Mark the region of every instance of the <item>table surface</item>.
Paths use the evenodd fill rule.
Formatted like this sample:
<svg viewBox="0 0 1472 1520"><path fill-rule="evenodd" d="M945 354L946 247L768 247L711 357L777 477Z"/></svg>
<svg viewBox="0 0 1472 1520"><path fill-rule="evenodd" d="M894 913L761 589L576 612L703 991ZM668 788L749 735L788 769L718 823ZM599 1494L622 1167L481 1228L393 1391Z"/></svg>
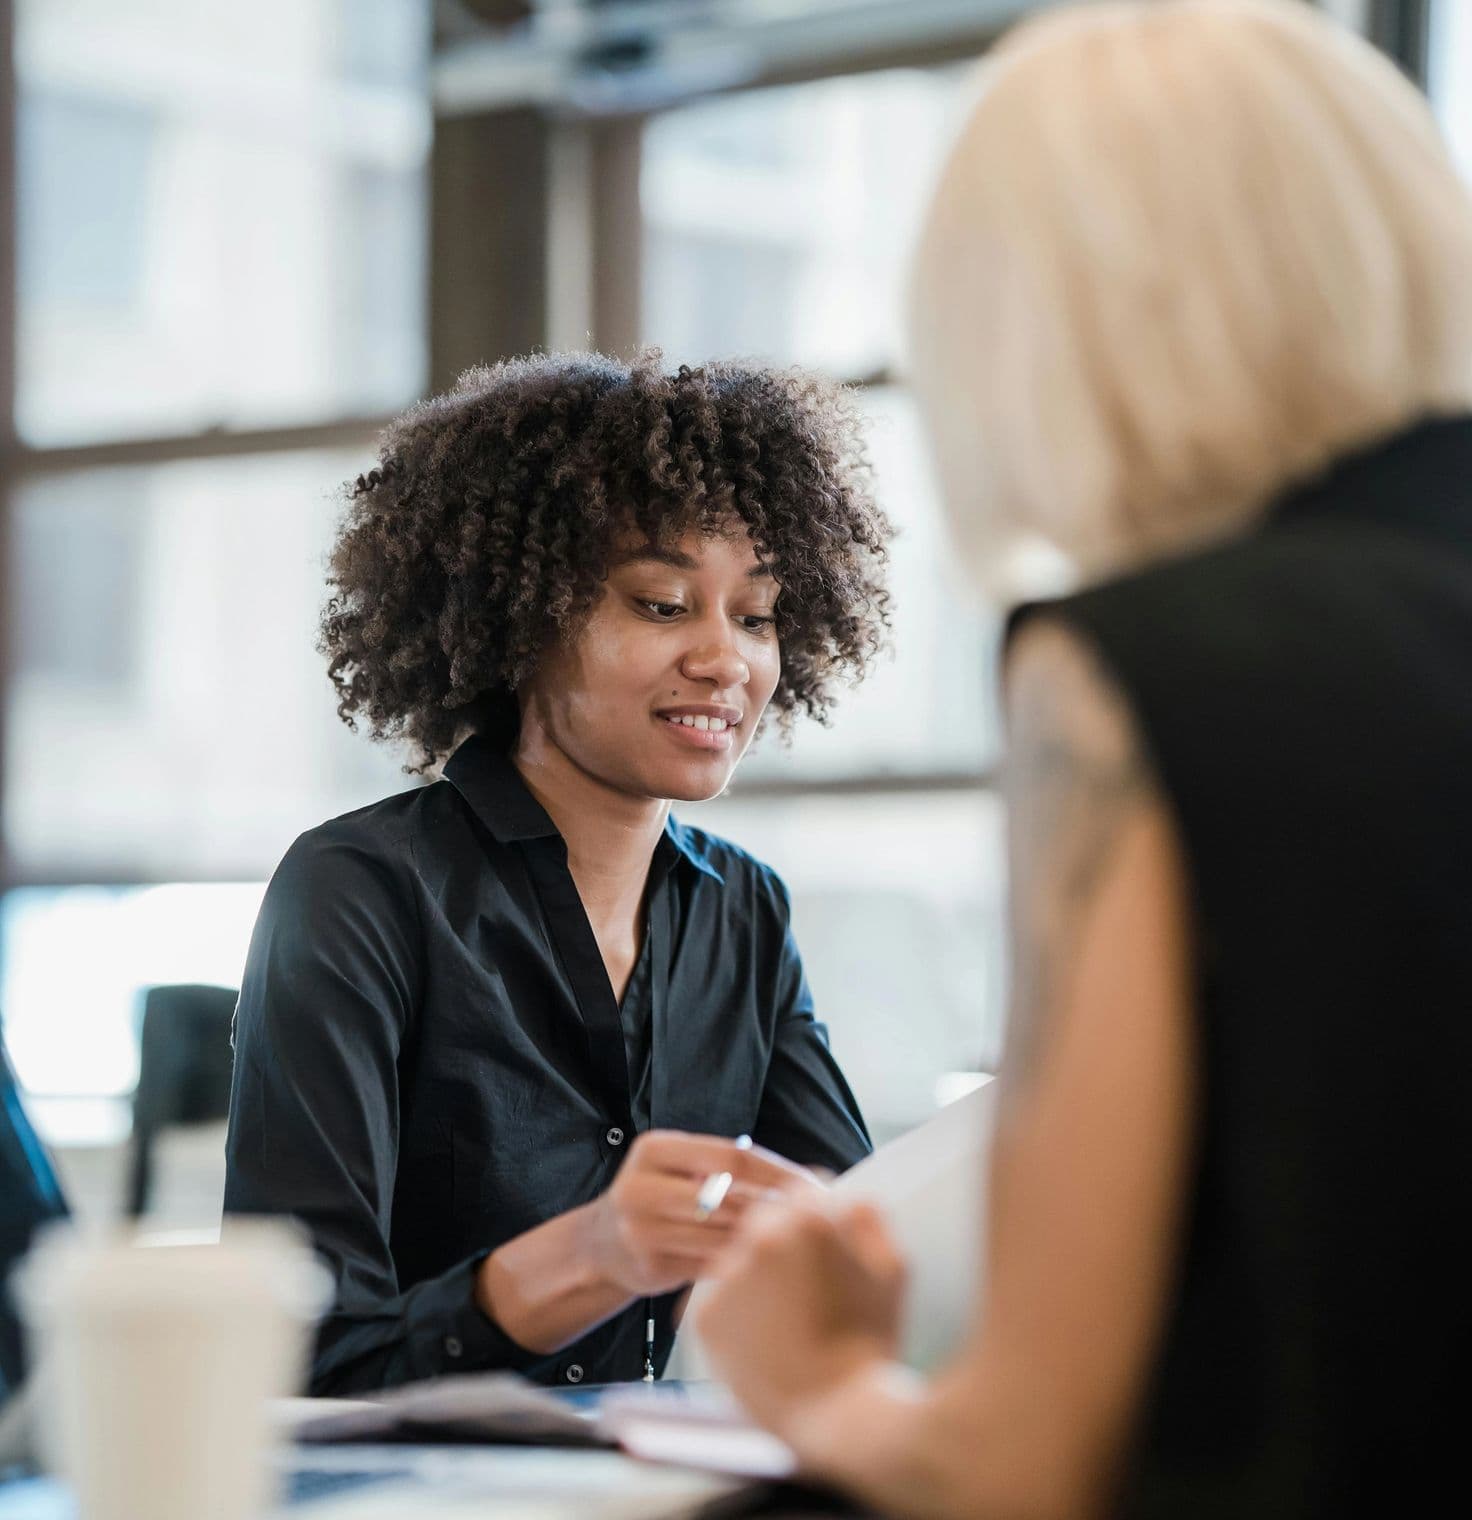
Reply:
<svg viewBox="0 0 1472 1520"><path fill-rule="evenodd" d="M823 1514L857 1520L857 1512L819 1498L785 1490L760 1493L709 1475L637 1462L614 1451L541 1447L364 1445L288 1449L281 1454L285 1498L272 1520L513 1520L656 1520L662 1516L708 1516L713 1520L749 1515L786 1520ZM76 1509L68 1490L54 1479L39 1477L0 1483L0 1520L76 1520Z"/></svg>

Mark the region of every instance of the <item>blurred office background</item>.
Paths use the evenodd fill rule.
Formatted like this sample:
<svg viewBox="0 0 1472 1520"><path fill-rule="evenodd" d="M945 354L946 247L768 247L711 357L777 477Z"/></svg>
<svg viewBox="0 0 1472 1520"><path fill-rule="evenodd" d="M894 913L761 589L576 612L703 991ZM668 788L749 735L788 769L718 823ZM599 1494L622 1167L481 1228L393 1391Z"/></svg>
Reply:
<svg viewBox="0 0 1472 1520"><path fill-rule="evenodd" d="M799 936L837 1049L880 1138L926 1117L950 1074L991 1067L1002 1045L1001 817L995 784L994 615L969 603L955 579L899 354L898 291L913 216L964 96L967 63L1029 5L1012 0L9 0L0 10L11 65L0 88L0 408L4 469L0 508L0 1013L15 1066L84 1203L103 1211L124 1203L146 991L164 984L236 985L263 882L298 831L409 784L400 760L341 727L313 638L340 483L368 466L385 417L474 362L537 348L662 346L671 362L737 354L813 366L861 386L881 496L896 523L894 654L825 729L759 747L727 798L684 813L770 860L792 885ZM1429 89L1461 153L1472 162L1472 5L1462 0L1338 0L1329 7L1376 40ZM185 1225L218 1215L219 1124L164 1138L149 1200L156 1214Z"/></svg>

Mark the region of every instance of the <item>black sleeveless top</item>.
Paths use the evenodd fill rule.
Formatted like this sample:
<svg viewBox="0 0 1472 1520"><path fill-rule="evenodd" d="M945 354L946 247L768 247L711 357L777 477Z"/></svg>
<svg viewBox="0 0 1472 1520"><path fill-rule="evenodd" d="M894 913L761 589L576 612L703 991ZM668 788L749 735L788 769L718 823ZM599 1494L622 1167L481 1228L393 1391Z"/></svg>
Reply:
<svg viewBox="0 0 1472 1520"><path fill-rule="evenodd" d="M1119 1512L1161 1520L1407 1514L1440 1484L1465 1495L1464 1447L1472 1443L1472 833L1472 419L1430 421L1349 458L1280 502L1250 534L1040 608L1088 638L1130 701L1185 844L1199 933L1197 1006L1202 1095L1192 1203L1174 1300Z"/></svg>

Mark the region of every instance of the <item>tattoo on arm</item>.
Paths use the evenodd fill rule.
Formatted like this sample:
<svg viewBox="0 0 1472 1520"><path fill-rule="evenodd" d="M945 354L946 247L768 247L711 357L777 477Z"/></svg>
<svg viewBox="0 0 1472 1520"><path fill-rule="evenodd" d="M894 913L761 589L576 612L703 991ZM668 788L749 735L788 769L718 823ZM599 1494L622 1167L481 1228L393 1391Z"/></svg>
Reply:
<svg viewBox="0 0 1472 1520"><path fill-rule="evenodd" d="M1006 1064L1013 1088L1026 1086L1035 1072L1050 1024L1064 998L1081 931L1123 830L1154 799L1154 781L1125 702L1079 639L1057 626L1039 623L1021 633L1009 657L1009 740L1003 787L1007 803L1012 986Z"/></svg>

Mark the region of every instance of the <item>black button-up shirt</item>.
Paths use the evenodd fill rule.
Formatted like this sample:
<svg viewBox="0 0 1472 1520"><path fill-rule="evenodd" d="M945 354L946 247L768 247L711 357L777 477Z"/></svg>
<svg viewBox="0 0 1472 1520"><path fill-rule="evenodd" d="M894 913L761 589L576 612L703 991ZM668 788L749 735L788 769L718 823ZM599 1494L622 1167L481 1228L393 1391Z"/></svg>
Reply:
<svg viewBox="0 0 1472 1520"><path fill-rule="evenodd" d="M474 1305L477 1264L496 1246L604 1192L637 1131L652 1126L735 1136L742 1133L800 1163L844 1170L870 1149L862 1120L815 1015L789 925L788 895L776 875L732 845L670 820L650 866L646 946L621 1011L554 826L496 744L472 738L454 754L441 780L327 823L297 839L271 881L251 943L237 1015L225 1206L228 1212L289 1214L304 1222L336 1279L335 1301L319 1332L311 1386L318 1394L369 1389L449 1371L512 1367L544 1382L638 1378L645 1362L644 1303L635 1304L551 1357L520 1348ZM670 1350L673 1294L655 1304L658 1368Z"/></svg>

